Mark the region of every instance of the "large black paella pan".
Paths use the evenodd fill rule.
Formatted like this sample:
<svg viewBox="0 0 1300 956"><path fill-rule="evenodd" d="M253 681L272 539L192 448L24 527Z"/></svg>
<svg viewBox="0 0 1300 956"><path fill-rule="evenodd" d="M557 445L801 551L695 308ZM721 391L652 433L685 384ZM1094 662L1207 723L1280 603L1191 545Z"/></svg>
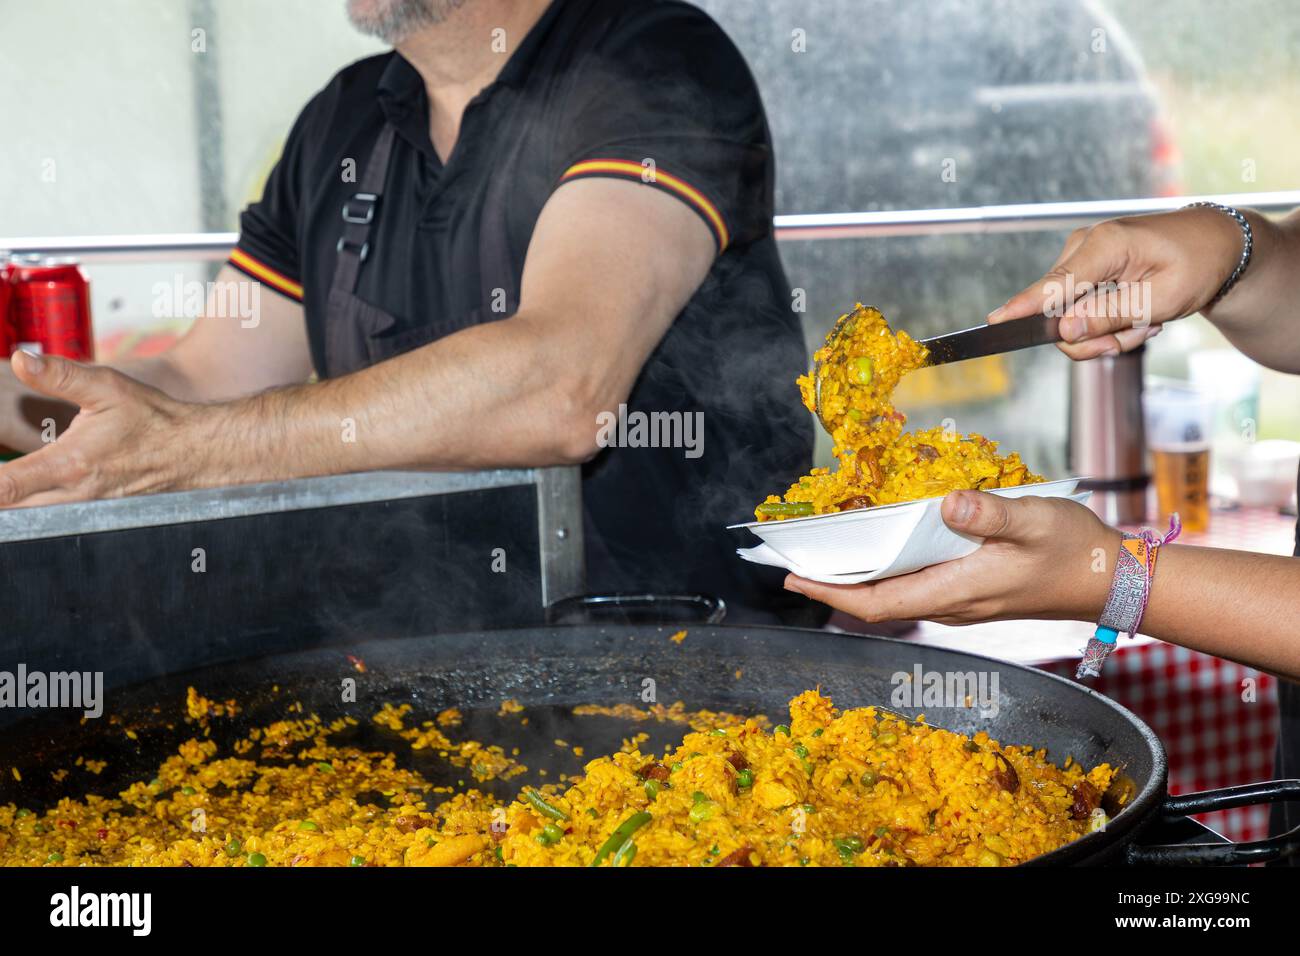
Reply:
<svg viewBox="0 0 1300 956"><path fill-rule="evenodd" d="M19 768L23 780L0 779L0 801L43 806L65 794L114 794L132 780L145 779L194 730L178 719L187 685L213 698L237 697L243 712L212 730L232 740L285 716L285 707L296 700L326 720L349 714L359 720L353 744L393 749L367 718L383 703L410 703L416 720L455 706L464 713L464 734L519 750L532 775L488 786L506 798L545 767L551 779L580 770L581 759L552 745L556 737L582 745L588 755L612 751L631 728L616 718L575 717L571 708L583 704L641 704L649 687L659 702L683 701L687 708L779 715L792 696L818 686L841 706L890 705L896 673L997 673L997 702L987 715L974 708L894 708L911 716L924 709L930 721L965 734L983 730L1005 743L1044 746L1055 763L1071 756L1087 766L1105 761L1122 769L1127 801L1105 830L1091 834L1033 862L1043 864L1122 862L1189 864L1258 862L1300 852L1300 832L1248 845L1144 846L1144 834L1160 818L1300 796L1300 781L1268 782L1216 793L1170 798L1166 791L1166 758L1159 739L1136 715L1084 687L1040 671L974 655L882 638L851 637L796 629L690 625L684 642L669 640L679 625L584 625L452 634L358 644L353 653L364 661L364 673L340 650L313 650L209 667L106 692L106 720L52 715L10 726L0 739L0 766ZM528 710L527 724L497 716L501 700L513 697ZM413 765L435 784L450 771L411 753ZM657 748L680 736L680 727L647 727ZM108 761L98 776L74 766L78 756ZM356 701L344 703L340 688L345 677L356 680ZM61 782L54 782L49 769L74 768ZM134 740L123 733L123 724L136 730Z"/></svg>

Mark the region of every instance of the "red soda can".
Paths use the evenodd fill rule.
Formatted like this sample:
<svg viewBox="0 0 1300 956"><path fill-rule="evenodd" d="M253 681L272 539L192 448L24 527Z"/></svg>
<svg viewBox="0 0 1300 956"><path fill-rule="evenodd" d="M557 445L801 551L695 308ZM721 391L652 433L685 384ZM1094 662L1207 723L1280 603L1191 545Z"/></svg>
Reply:
<svg viewBox="0 0 1300 956"><path fill-rule="evenodd" d="M26 348L83 362L93 362L94 342L91 323L88 282L75 259L31 256L12 259L12 294L11 311L13 318L14 348Z"/></svg>
<svg viewBox="0 0 1300 956"><path fill-rule="evenodd" d="M12 353L13 346L12 315L11 303L13 288L11 281L12 266L7 252L0 252L0 360L7 359Z"/></svg>

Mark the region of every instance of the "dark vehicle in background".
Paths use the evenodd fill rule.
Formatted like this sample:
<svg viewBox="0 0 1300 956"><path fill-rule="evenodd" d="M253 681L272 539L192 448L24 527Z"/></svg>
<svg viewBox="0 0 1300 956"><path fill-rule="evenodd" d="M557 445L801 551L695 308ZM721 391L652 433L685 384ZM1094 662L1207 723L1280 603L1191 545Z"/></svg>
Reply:
<svg viewBox="0 0 1300 956"><path fill-rule="evenodd" d="M777 215L923 209L1143 197L1178 194L1177 156L1136 50L1101 4L1087 0L923 0L696 0L725 28L749 61L763 94L777 152ZM780 248L792 286L806 293L805 331L811 347L819 342L835 318L859 300L881 308L894 326L921 336L980 323L985 314L1051 265L1064 238L1053 232L989 233L785 241ZM1066 363L1051 349L1005 357L1001 371L953 369L931 409L910 407L915 421L931 424L954 414L961 429L986 431L1025 453L1040 471L1064 469ZM1032 402L1007 399L1032 389Z"/></svg>

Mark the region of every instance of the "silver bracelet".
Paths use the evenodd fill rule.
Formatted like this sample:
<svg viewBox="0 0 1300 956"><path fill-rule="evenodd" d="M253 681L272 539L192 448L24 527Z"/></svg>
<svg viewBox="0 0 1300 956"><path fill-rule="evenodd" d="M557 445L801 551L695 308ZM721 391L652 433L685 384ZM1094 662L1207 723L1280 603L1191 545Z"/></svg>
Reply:
<svg viewBox="0 0 1300 956"><path fill-rule="evenodd" d="M1217 210L1233 218L1241 228L1243 235L1243 247L1237 266L1208 304L1213 305L1223 298L1239 280L1246 270L1250 262L1253 249L1253 232L1248 220L1238 209L1210 201L1199 201L1188 204L1185 208L1205 207Z"/></svg>

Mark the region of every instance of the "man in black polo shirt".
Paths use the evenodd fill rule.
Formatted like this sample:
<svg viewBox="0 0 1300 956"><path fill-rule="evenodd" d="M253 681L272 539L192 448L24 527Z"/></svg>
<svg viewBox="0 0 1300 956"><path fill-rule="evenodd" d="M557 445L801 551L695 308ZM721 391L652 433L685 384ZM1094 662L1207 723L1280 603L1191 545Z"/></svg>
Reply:
<svg viewBox="0 0 1300 956"><path fill-rule="evenodd" d="M243 212L239 244L217 282L261 284L257 321L236 322L212 308L168 354L111 370L19 355L13 369L24 384L82 409L60 441L0 469L0 502L21 505L381 468L475 468L583 463L591 588L707 591L727 598L740 619L769 620L783 599L763 570L736 560L722 524L746 518L754 502L808 468L812 427L791 383L805 362L802 339L771 232L773 161L762 105L743 59L710 18L686 4L653 0L349 0L353 21L397 48L348 66L311 100L296 121L262 199ZM39 449L33 425L13 414L0 430L0 443ZM11 378L0 394L21 397Z"/></svg>

